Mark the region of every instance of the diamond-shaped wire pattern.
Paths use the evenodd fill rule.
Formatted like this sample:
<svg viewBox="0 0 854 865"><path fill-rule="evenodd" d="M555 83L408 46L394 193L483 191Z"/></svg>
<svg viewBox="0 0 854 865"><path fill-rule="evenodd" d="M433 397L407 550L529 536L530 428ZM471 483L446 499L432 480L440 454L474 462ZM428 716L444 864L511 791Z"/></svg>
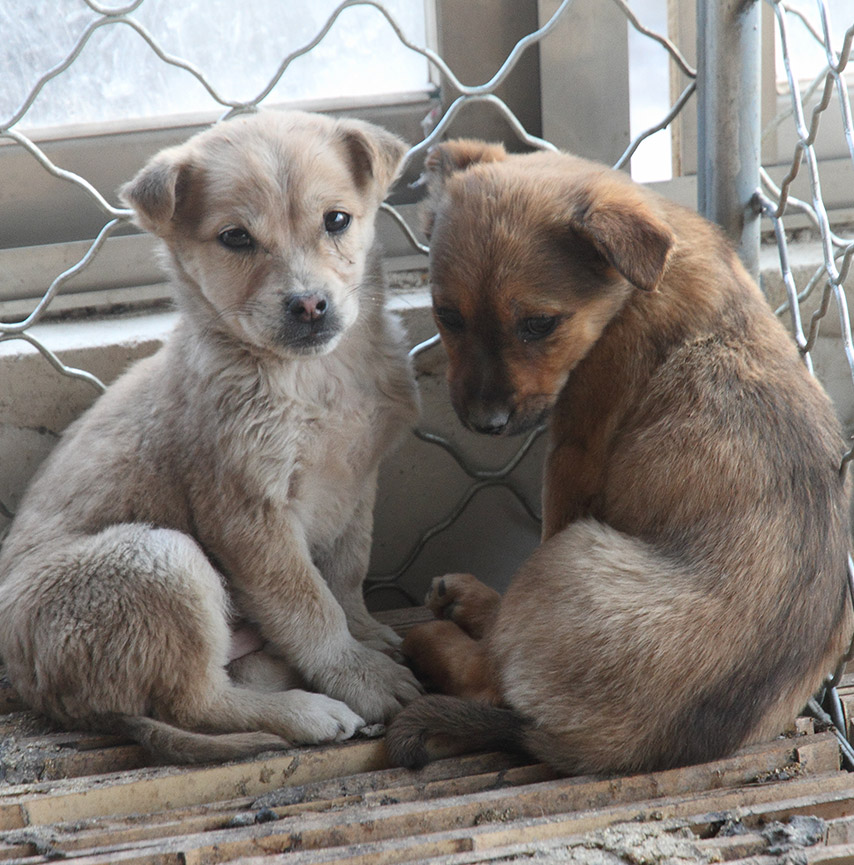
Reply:
<svg viewBox="0 0 854 865"><path fill-rule="evenodd" d="M755 193L755 204L762 209L774 228L788 301L778 312L791 314L794 335L808 364L820 323L833 301L839 313L844 351L854 377L854 354L843 282L849 270L854 241L831 230L822 198L815 145L821 118L836 94L848 149L854 161L854 135L844 74L854 36L854 26L849 28L840 44L833 44L827 3L817 0L812 11L795 10L780 0L768 0L776 18L791 95L790 116L777 117L776 124L793 119L799 137L789 173L779 188L764 171L763 188ZM109 237L129 221L130 212L110 205L85 177L55 165L35 143L17 128L47 83L61 76L89 46L91 37L101 28L126 27L143 39L160 60L194 77L223 110L223 116L254 109L265 101L293 61L320 45L343 10L353 6L370 7L385 18L402 45L426 58L460 94L436 120L428 135L414 144L405 158L416 165L430 146L450 130L456 116L475 103L484 103L505 118L522 143L532 147L553 148L552 144L529 133L507 105L494 94L526 50L548 37L560 19L571 14L572 0L563 0L550 20L516 44L492 78L479 86L463 84L441 56L426 46L411 42L388 10L376 0L344 0L311 40L283 58L275 73L253 99L235 102L219 92L203 69L168 53L133 15L146 0L137 0L120 8L109 8L92 0L84 0L96 15L64 59L42 75L17 110L7 119L0 118L0 137L11 139L42 165L45 171L84 190L104 215L104 224L85 254L74 266L57 275L29 314L17 322L0 323L0 342L15 339L27 340L63 375L84 380L101 390L104 386L92 373L65 365L30 329L43 317L65 283L93 261ZM448 440L434 434L416 430L425 447L444 447L472 482L456 505L427 526L398 566L369 580L369 589L393 584L406 595L403 584L407 570L430 539L455 522L482 488L501 484L520 500L532 521L537 519L536 509L514 485L510 475L537 438L531 435L503 468L489 472L476 471ZM798 288L789 263L784 218L792 212L806 213L821 237L824 262L805 286ZM635 138L616 164L623 167L646 138L669 125L689 101L697 86L696 72L669 38L645 28L625 0L613 0L636 30L662 45L674 65L690 81L659 122ZM788 37L794 19L799 26L807 26L814 39L824 47L828 67L801 93ZM791 185L804 163L809 175L811 201L800 200L791 194ZM800 311L802 304L818 290L822 297L805 333ZM417 252L428 252L397 211L384 204ZM805 114L807 101L819 90L822 95L808 123ZM415 355L431 350L438 340L434 338L412 348ZM9 509L0 502L0 515L9 516Z"/></svg>

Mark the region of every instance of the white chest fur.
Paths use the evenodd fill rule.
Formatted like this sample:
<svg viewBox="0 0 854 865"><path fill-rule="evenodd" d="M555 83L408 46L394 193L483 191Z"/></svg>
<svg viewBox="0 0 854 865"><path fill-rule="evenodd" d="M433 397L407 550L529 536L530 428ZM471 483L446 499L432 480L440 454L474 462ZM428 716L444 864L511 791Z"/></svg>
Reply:
<svg viewBox="0 0 854 865"><path fill-rule="evenodd" d="M341 532L361 503L373 495L379 461L414 421L416 408L414 390L406 367L405 356L392 342L391 350L367 352L353 358L346 349L289 363L265 365L249 379L234 368L224 372L217 385L228 389L228 410L221 412L216 445L221 461L228 453L228 462L243 474L247 491L285 510L301 524L309 545L317 538L329 538Z"/></svg>

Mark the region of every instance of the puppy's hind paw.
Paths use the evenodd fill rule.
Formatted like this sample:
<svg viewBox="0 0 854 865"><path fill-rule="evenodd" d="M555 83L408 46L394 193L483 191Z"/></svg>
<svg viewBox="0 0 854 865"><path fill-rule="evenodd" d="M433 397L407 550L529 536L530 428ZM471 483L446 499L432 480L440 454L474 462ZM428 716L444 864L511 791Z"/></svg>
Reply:
<svg viewBox="0 0 854 865"><path fill-rule="evenodd" d="M459 592L458 587L468 579L475 580L471 574L447 574L433 579L431 585L425 597L425 604L437 618L451 618L457 602Z"/></svg>
<svg viewBox="0 0 854 865"><path fill-rule="evenodd" d="M456 573L434 578L430 591L424 602L437 618L451 620L475 639L480 639L485 628L496 612L500 601L500 595L470 574Z"/></svg>

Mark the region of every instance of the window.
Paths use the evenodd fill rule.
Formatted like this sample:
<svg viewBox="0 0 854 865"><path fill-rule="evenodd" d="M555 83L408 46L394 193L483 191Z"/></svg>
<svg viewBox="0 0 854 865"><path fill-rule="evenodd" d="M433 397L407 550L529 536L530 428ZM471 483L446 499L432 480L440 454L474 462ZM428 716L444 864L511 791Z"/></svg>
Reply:
<svg viewBox="0 0 854 865"><path fill-rule="evenodd" d="M660 45L634 28L628 27L630 115L630 134L632 139L660 122L670 109L669 92L670 59L667 53ZM634 179L640 182L667 180L672 177L671 129L664 129L649 137L638 149L631 159L631 172ZM667 34L667 0L634 0L632 9L644 26L659 33Z"/></svg>
<svg viewBox="0 0 854 865"><path fill-rule="evenodd" d="M10 118L43 74L67 58L77 44L86 39L81 52L60 78L49 81L18 126L24 130L62 125L126 121L222 110L202 83L187 70L162 61L145 35L165 54L200 70L214 91L225 101L248 102L256 99L275 78L282 61L310 45L339 6L339 0L317 0L283 3L279 0L246 0L238 5L226 0L149 0L134 4L131 15L109 18L80 0L26 0L0 7L0 27L5 43L0 65L4 87L0 94L0 118ZM342 9L326 36L315 47L294 59L267 99L274 103L387 97L391 82L396 93L425 91L430 87L427 59L405 47L394 34L388 21L375 7L364 5ZM384 4L411 42L425 44L425 5L409 0L384 0Z"/></svg>
<svg viewBox="0 0 854 865"><path fill-rule="evenodd" d="M403 45L384 14L369 0L352 6L337 0L247 0L239 5L221 0L136 0L132 3L98 3L93 0L25 0L15 4L0 4L0 30L4 35L4 50L0 55L0 133L5 131L40 80L47 78L30 106L11 129L30 138L54 164L84 177L111 205L118 206L116 191L158 149L178 142L238 104L262 99L265 106L290 104L314 110L352 111L389 127L411 141L422 136L421 122L436 100L427 59ZM0 134L0 175L5 179L0 194L0 299L4 321L20 320L31 310L55 277L82 258L109 218L84 189L49 174L22 144ZM157 300L165 294L150 240L123 226L110 236L90 267L64 284L53 312L72 306ZM407 40L424 46L432 19L432 0L382 0Z"/></svg>
<svg viewBox="0 0 854 865"><path fill-rule="evenodd" d="M823 42L822 25L814 4L791 5L788 14L787 35L791 54L794 58L796 77L805 87L817 76L826 72L827 58ZM837 52L841 49L846 28L854 18L854 0L834 0L828 19L831 42ZM775 62L777 89L785 92L788 88L779 28L775 28Z"/></svg>

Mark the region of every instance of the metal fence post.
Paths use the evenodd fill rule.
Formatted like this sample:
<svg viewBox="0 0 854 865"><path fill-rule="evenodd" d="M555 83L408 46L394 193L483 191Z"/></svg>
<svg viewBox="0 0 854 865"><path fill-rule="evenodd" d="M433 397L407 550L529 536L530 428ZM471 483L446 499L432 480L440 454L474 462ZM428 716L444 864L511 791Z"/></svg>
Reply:
<svg viewBox="0 0 854 865"><path fill-rule="evenodd" d="M760 149L761 45L760 0L697 0L698 110L698 210L705 216L720 225L737 246L740 257L750 273L756 278L759 272L759 235L760 217L751 200L759 185Z"/></svg>

